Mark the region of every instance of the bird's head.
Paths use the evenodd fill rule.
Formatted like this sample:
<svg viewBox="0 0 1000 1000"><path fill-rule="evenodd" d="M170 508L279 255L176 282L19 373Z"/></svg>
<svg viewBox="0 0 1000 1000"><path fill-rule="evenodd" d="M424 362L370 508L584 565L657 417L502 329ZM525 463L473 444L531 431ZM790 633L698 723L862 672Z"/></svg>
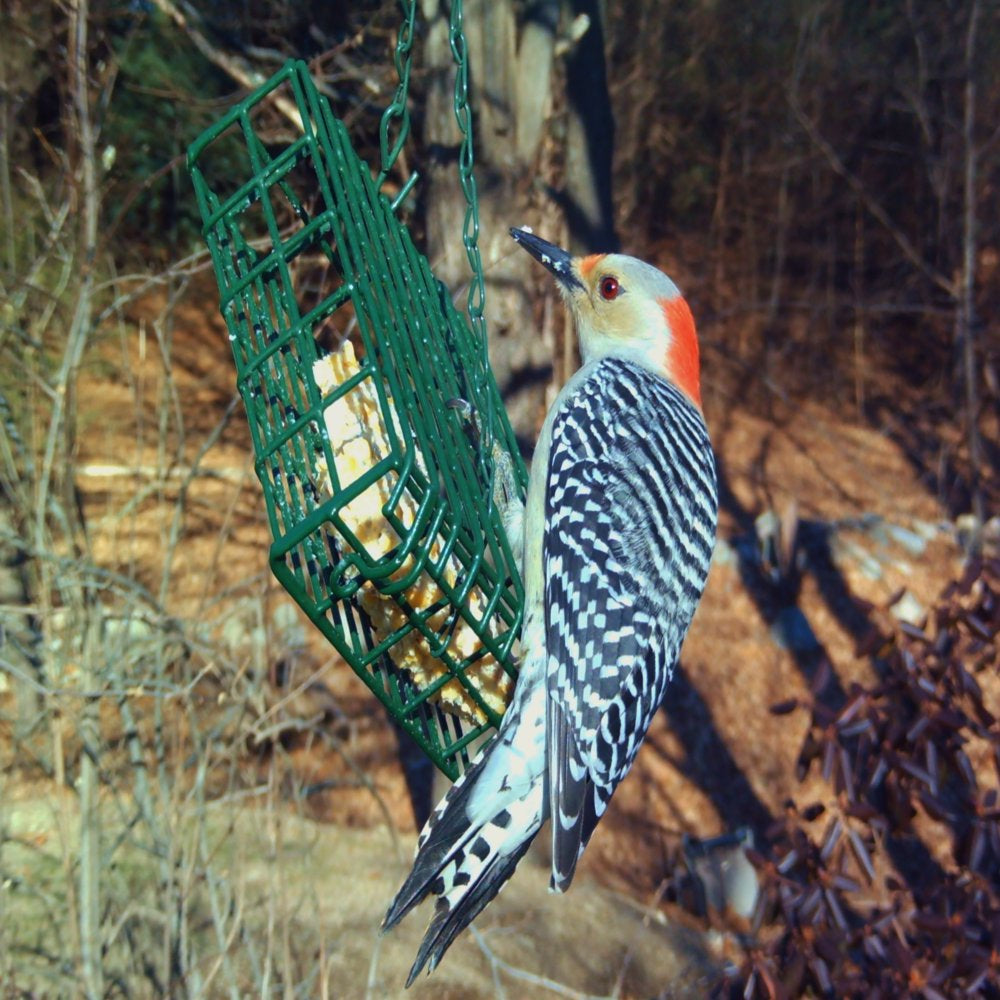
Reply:
<svg viewBox="0 0 1000 1000"><path fill-rule="evenodd" d="M618 254L599 254L577 257L525 230L510 229L512 237L551 272L574 317L584 363L605 357L619 357L634 361L669 378L700 408L699 348L691 311L673 281L655 267L630 256Z"/></svg>

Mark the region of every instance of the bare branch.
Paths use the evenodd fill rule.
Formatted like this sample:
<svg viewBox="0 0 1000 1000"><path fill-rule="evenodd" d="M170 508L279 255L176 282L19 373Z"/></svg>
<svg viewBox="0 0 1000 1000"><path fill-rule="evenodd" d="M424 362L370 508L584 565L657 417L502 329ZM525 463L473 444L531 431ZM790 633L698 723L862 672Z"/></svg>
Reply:
<svg viewBox="0 0 1000 1000"><path fill-rule="evenodd" d="M906 257L926 278L953 298L957 297L958 291L955 282L928 263L906 235L895 223L882 205L871 193L861 179L848 168L831 144L827 141L799 103L797 93L791 88L788 95L789 103L796 118L814 144L824 156L832 170L845 181L857 195L866 209L886 230Z"/></svg>
<svg viewBox="0 0 1000 1000"><path fill-rule="evenodd" d="M176 26L186 33L198 50L211 62L220 68L242 86L249 90L253 90L265 82L265 77L243 60L229 53L224 52L212 45L201 31L191 24L183 12L169 0L153 0L156 6L174 22ZM300 132L303 128L301 118L294 104L279 93L275 93L269 99L287 120Z"/></svg>

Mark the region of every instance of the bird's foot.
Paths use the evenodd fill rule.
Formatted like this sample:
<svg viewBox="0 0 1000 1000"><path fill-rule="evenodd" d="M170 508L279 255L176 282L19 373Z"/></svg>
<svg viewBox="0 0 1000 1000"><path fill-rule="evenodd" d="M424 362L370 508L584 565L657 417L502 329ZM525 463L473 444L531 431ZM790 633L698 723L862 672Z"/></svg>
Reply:
<svg viewBox="0 0 1000 1000"><path fill-rule="evenodd" d="M504 524L511 546L519 550L523 531L524 509L513 459L495 436L490 450L493 469L493 500ZM457 411L472 445L479 452L482 447L482 423L477 408L463 398L453 398L445 402L446 407Z"/></svg>

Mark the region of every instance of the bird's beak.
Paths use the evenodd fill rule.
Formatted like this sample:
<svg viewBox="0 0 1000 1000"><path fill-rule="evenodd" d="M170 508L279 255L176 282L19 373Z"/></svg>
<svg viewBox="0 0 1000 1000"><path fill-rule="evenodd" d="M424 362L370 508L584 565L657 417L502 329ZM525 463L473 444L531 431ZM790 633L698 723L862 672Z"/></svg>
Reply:
<svg viewBox="0 0 1000 1000"><path fill-rule="evenodd" d="M510 236L548 269L567 290L585 287L572 268L572 256L565 250L523 229L510 228Z"/></svg>

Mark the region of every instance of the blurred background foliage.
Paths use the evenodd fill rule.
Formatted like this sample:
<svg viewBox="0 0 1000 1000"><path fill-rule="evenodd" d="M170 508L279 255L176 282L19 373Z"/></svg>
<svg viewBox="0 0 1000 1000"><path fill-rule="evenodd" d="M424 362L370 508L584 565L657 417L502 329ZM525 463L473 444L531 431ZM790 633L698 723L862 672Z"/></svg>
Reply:
<svg viewBox="0 0 1000 1000"><path fill-rule="evenodd" d="M998 220L995 204L1000 156L996 122L1000 119L1000 21L994 4L961 2L787 0L750 6L730 0L619 0L563 5L563 26L575 12L603 13L607 73L614 118L614 222L619 241L641 254L666 241L682 248L690 293L703 317L738 315L740 359L801 373L809 391L842 393L846 403L866 404L866 368L890 365L961 398L961 341L954 319L966 244L967 168L972 162L977 328L996 303ZM290 55L306 58L365 153L374 155L378 117L392 91L391 52L398 20L395 2L362 0L356 3L93 4L88 45L102 170L102 244L120 259L168 261L197 247L195 213L182 162L186 143L240 93L232 75L205 55L209 47L262 80ZM17 170L26 166L46 186L65 184L74 141L67 131L66 19L57 5L13 2L4 7L2 40L6 221L33 211ZM421 117L430 73L417 58L413 89L414 137L408 154L416 164L435 151L421 148ZM995 393L997 364L991 336L976 348L987 386ZM520 22L528 23L543 4L509 3ZM557 135L564 108L558 95L551 103L550 130ZM8 229L8 247L32 229L20 220ZM818 345L833 360L811 379ZM896 337L900 323L912 326L919 316L919 336ZM971 49L968 29L973 6L979 11ZM965 120L971 84L972 121Z"/></svg>

